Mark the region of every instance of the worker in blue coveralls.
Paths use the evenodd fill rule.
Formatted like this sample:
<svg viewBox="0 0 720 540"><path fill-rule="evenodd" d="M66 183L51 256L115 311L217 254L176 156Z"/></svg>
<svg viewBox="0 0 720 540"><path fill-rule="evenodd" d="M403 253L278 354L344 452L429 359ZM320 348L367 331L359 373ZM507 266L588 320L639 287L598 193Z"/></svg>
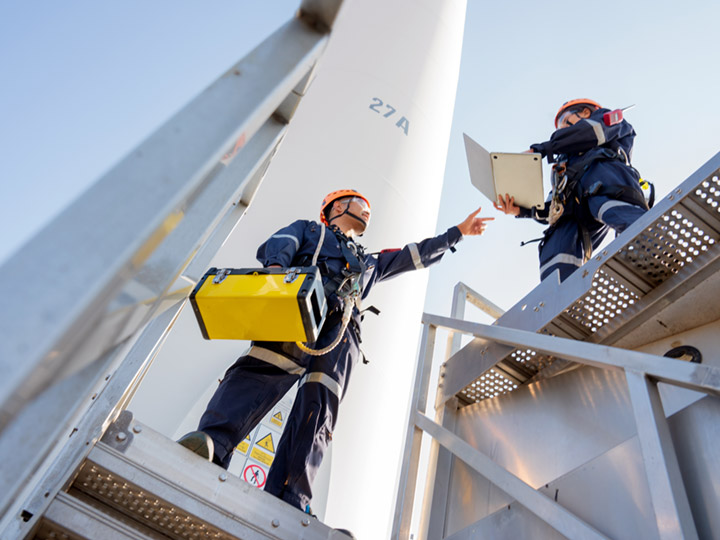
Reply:
<svg viewBox="0 0 720 540"><path fill-rule="evenodd" d="M576 99L563 104L555 116L555 130L549 141L531 145L531 151L539 153L553 163L552 190L543 209L528 209L515 204L514 197L500 194L494 208L519 218L531 217L543 224L549 224L540 243L539 252L541 281L557 270L561 281L586 262L611 228L619 234L649 209L640 184L641 177L630 163L635 130L618 112L602 108L597 102L587 99Z"/></svg>
<svg viewBox="0 0 720 540"><path fill-rule="evenodd" d="M296 507L308 512L312 493L311 486L333 434L340 402L347 390L352 370L360 358L360 324L362 317L356 301L365 298L375 284L409 271L425 268L437 262L465 236L483 234L487 221L495 218L477 217L479 209L457 226L436 237L409 244L400 250L381 251L378 255L368 254L354 238L364 232L369 222L371 211L368 199L353 189L331 192L322 202L319 222L299 220L278 231L258 248L257 257L264 267L287 267L316 265L320 269L328 304L328 313L316 343L309 344L315 355L302 351L295 342L253 342L250 349L229 368L201 418L197 431L189 433L177 442L227 469L236 447L295 383L299 381L298 391L266 482L265 490ZM332 347L339 335L342 339L332 350L317 354ZM343 329L343 313L349 320Z"/></svg>

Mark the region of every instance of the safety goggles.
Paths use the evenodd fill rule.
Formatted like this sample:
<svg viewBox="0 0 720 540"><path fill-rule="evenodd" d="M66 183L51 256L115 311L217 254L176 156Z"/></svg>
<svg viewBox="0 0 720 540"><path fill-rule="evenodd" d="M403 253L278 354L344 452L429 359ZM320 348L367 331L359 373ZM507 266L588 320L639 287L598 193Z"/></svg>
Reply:
<svg viewBox="0 0 720 540"><path fill-rule="evenodd" d="M558 129L562 129L571 125L568 121L572 115L578 115L586 107L571 107L564 111L558 118L557 125Z"/></svg>
<svg viewBox="0 0 720 540"><path fill-rule="evenodd" d="M342 199L342 202L347 202L348 204L354 202L358 204L361 208L361 212L366 212L371 215L371 210L369 204L363 199L354 195L353 197L350 197Z"/></svg>

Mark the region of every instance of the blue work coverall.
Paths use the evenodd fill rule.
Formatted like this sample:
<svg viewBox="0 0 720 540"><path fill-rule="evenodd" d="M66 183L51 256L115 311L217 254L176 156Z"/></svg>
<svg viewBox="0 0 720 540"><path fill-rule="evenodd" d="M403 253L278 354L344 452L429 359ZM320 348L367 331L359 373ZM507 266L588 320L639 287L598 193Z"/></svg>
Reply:
<svg viewBox="0 0 720 540"><path fill-rule="evenodd" d="M311 356L301 351L294 343L274 342L253 342L249 351L229 368L201 418L198 428L213 438L215 449L214 461L227 468L235 448L295 383L300 381L297 395L269 472L265 490L303 510L309 505L312 495L311 486L334 431L339 405L347 389L352 370L360 358L360 313L355 306L352 319L340 344L333 350L321 356ZM407 245L400 250L387 250L375 255L360 254L364 267L361 284L363 299L375 284L412 270L421 269L439 261L445 253L463 238L457 226L438 236ZM309 265L318 245L323 225L312 221L299 220L277 232L258 248L257 257L263 266L278 265L285 267ZM326 227L323 243L317 261L325 284L347 265L341 246L344 237ZM311 347L319 350L333 342L341 328L341 301L335 293L328 296L328 314L317 341Z"/></svg>
<svg viewBox="0 0 720 540"><path fill-rule="evenodd" d="M553 133L549 141L532 145L532 149L548 158L549 162L565 162L568 170L577 169L574 183L571 177L568 182L569 199L562 216L557 222L546 230L539 247L541 281L558 269L562 281L585 262L594 249L600 244L611 228L619 234L648 210L639 182L640 178L636 170L629 165L635 134L633 127L625 120L611 126L604 125L603 116L609 109L598 109L587 118ZM547 225L552 192L543 210L522 208L519 217L531 217Z"/></svg>

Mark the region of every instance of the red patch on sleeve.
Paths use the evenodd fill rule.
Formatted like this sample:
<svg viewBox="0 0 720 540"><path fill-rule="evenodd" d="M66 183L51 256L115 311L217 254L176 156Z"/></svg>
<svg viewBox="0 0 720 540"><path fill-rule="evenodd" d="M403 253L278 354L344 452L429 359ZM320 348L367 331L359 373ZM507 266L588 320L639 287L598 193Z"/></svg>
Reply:
<svg viewBox="0 0 720 540"><path fill-rule="evenodd" d="M391 249L385 249L380 252L381 254L390 253L401 251L402 250L398 248L395 248Z"/></svg>

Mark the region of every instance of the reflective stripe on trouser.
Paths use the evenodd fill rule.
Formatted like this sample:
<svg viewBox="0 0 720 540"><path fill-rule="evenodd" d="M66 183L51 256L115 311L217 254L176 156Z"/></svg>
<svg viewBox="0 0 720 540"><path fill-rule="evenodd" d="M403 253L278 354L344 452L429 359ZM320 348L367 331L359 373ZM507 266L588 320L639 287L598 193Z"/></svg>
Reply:
<svg viewBox="0 0 720 540"><path fill-rule="evenodd" d="M227 371L200 420L198 429L208 434L213 439L215 447L214 461L227 469L229 465L234 449L278 402L300 377L304 369L287 357L263 347L252 347L247 354L239 358Z"/></svg>
<svg viewBox="0 0 720 540"><path fill-rule="evenodd" d="M598 247L611 228L619 234L645 213L646 209L621 199L633 200L632 193L637 198L643 198L642 193L633 170L619 161L600 161L595 163L581 179L581 192L591 191L598 182L602 187L602 194L587 197L575 210L576 214L568 216L546 237L540 248L541 280L559 269L560 279L564 280L582 264L584 254L582 236L579 227L579 219L589 235L593 250Z"/></svg>
<svg viewBox="0 0 720 540"><path fill-rule="evenodd" d="M541 281L545 279L556 271L560 271L560 281L564 280L583 264L584 251L582 239L577 222L571 219L565 219L560 222L544 240L539 248ZM593 237L593 245L600 242L607 231L607 227L600 224L601 229L595 228L596 233Z"/></svg>
<svg viewBox="0 0 720 540"><path fill-rule="evenodd" d="M277 448L277 452L268 476L264 490L298 508L305 509L312 499L312 484L331 440L337 417L341 397L347 387L352 369L360 357L359 346L354 332L350 328L337 348L326 355L313 358L308 367L307 375L299 387L291 413Z"/></svg>
<svg viewBox="0 0 720 540"><path fill-rule="evenodd" d="M324 373L318 372L313 373L308 373L301 378L298 384L298 387L302 387L305 383L317 383L322 384L328 388L339 400L342 394L342 389L339 383Z"/></svg>
<svg viewBox="0 0 720 540"><path fill-rule="evenodd" d="M585 207L590 214L587 218L590 223L587 224L592 235L594 230L605 225L620 233L647 211L646 207L640 202L644 200L644 196L638 182L636 173L620 161L596 162L581 180L582 190L590 191L599 183L602 187L600 192L585 199ZM593 240L593 246L596 247L600 243Z"/></svg>
<svg viewBox="0 0 720 540"><path fill-rule="evenodd" d="M540 267L541 281L557 270L560 270L560 281L564 280L575 270L583 264L584 248L578 222L574 219L566 219L559 224L542 243L540 249ZM601 243L611 228L619 234L646 212L644 208L603 196L596 196L588 199L588 207L595 219L591 219L583 223L590 237L593 250Z"/></svg>
<svg viewBox="0 0 720 540"><path fill-rule="evenodd" d="M614 229L618 234L622 232L646 212L646 209L628 202L612 199L605 196L598 196L591 198L588 202L588 207L592 215L599 221Z"/></svg>

